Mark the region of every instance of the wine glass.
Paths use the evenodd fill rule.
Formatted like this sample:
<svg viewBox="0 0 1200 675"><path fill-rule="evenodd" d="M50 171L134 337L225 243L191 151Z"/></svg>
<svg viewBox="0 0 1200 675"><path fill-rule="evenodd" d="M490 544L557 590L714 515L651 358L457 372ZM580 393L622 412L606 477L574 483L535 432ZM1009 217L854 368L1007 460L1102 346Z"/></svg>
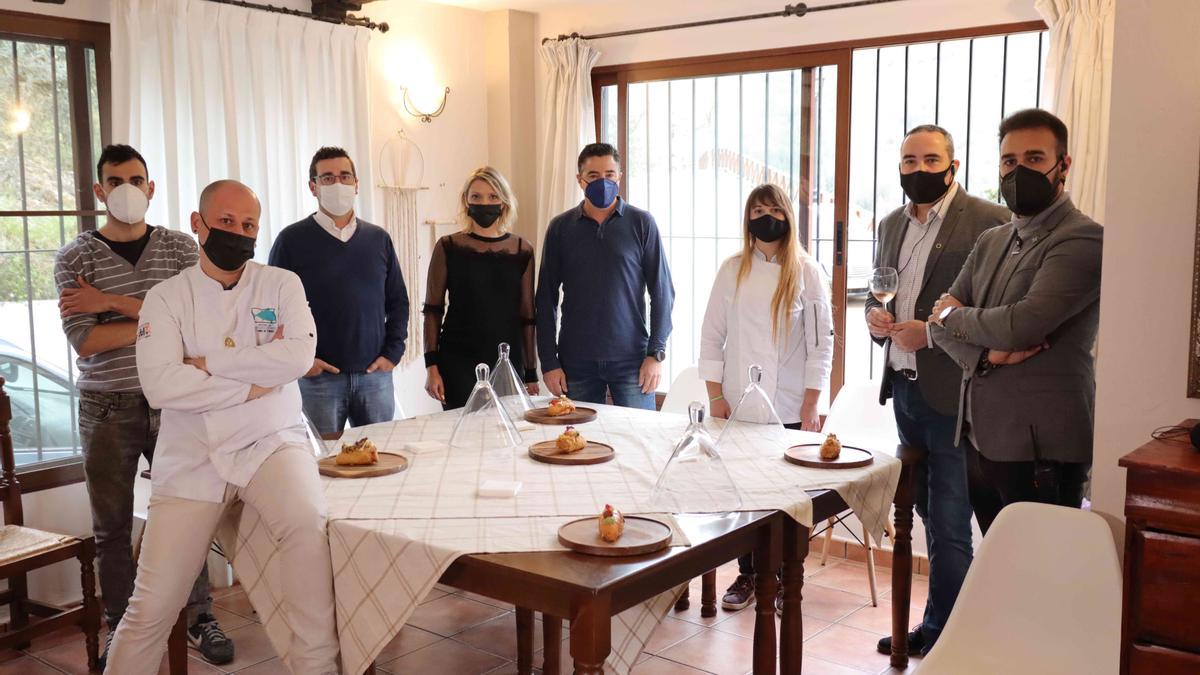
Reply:
<svg viewBox="0 0 1200 675"><path fill-rule="evenodd" d="M896 269L891 267L880 267L873 270L869 283L869 289L873 297L882 304L886 305L893 300L898 289L898 273Z"/></svg>

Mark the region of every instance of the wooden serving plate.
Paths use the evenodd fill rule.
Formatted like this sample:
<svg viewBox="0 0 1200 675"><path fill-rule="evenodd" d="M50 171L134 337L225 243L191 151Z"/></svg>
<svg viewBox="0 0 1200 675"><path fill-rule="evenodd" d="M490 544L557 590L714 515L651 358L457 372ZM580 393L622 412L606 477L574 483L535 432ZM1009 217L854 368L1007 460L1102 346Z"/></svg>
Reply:
<svg viewBox="0 0 1200 675"><path fill-rule="evenodd" d="M565 452L558 448L555 441L544 441L531 445L528 452L529 456L536 461L552 464L565 465L587 465L603 463L611 460L615 455L614 449L609 445L589 440L582 450L570 453Z"/></svg>
<svg viewBox="0 0 1200 675"><path fill-rule="evenodd" d="M594 421L598 415L597 410L587 407L577 406L575 411L566 415L554 416L549 415L548 407L536 408L526 411L524 415L525 420L536 424L559 425L574 425Z"/></svg>
<svg viewBox="0 0 1200 675"><path fill-rule="evenodd" d="M615 542L610 543L600 539L598 527L598 516L575 520L565 524L558 529L558 540L562 545L574 551L590 555L610 557L641 555L658 551L669 547L673 534L672 527L661 521L652 518L640 516L625 516L625 526L622 536Z"/></svg>
<svg viewBox="0 0 1200 675"><path fill-rule="evenodd" d="M336 454L319 460L318 467L321 475L339 478L365 478L382 476L401 472L408 468L408 460L399 454L380 452L378 463L372 465L352 466L340 466L335 463Z"/></svg>
<svg viewBox="0 0 1200 675"><path fill-rule="evenodd" d="M863 467L873 463L874 458L871 453L863 449L843 444L839 457L834 460L825 460L820 458L819 452L821 444L817 443L794 445L785 451L784 457L788 462L802 466L817 468L843 469Z"/></svg>

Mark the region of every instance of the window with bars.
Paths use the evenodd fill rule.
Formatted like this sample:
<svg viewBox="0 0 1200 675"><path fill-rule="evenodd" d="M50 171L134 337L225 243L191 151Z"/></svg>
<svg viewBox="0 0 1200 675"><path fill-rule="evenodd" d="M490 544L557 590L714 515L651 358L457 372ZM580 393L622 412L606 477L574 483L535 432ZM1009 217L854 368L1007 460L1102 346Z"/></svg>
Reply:
<svg viewBox="0 0 1200 675"><path fill-rule="evenodd" d="M998 200L998 124L1005 114L1041 103L1041 73L1048 42L1044 30L988 35L983 28L977 37L829 52L847 54L838 65L661 79L661 75L641 80L637 63L611 69L597 76L599 137L624 149L624 191L629 202L648 209L659 222L677 292L666 373L671 380L698 360L700 328L712 281L721 262L741 248L742 211L746 193L760 182L778 183L792 196L802 239L830 277L844 273L846 296L833 299L839 341L834 372L839 383L877 378L881 354L867 333L862 311L876 246L876 223L905 200L899 185L899 146L907 129L922 123L938 123L951 131L962 166L957 179L970 193ZM846 194L835 194L839 128L848 129L849 182ZM838 205L846 204L844 257L837 258ZM837 105L839 77L850 77L849 106L841 112ZM613 70L625 70L627 83L618 83ZM743 55L730 55L731 63L754 60ZM708 59L704 67L721 68Z"/></svg>
<svg viewBox="0 0 1200 675"><path fill-rule="evenodd" d="M53 260L59 248L76 237L80 229L95 227L95 201L92 194L94 159L99 153L102 125L96 44L80 41L77 32L63 37L0 34L0 209L0 372L13 409L12 431L17 465L28 467L46 462L70 460L79 454L77 391L75 385L75 356L62 331L53 276Z"/></svg>
<svg viewBox="0 0 1200 675"><path fill-rule="evenodd" d="M961 165L956 178L961 186L974 195L999 202L999 154L997 130L1002 117L1018 110L1038 106L1042 100L1042 68L1048 43L1045 31L1029 32L859 50L853 53L848 249L848 287L845 356L847 382L877 379L881 372L882 349L871 340L863 318L866 288L875 255L875 225L892 210L906 203L898 181L900 146L907 129L930 122L946 128L954 138L956 156Z"/></svg>

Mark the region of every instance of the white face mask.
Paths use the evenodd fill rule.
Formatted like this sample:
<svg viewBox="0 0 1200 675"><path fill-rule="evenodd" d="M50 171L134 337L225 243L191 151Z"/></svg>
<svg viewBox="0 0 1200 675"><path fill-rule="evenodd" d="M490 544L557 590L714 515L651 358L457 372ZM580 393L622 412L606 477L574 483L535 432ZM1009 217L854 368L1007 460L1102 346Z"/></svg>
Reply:
<svg viewBox="0 0 1200 675"><path fill-rule="evenodd" d="M328 213L336 217L341 217L353 209L356 196L356 186L337 183L331 185L318 185L318 198L320 206Z"/></svg>
<svg viewBox="0 0 1200 675"><path fill-rule="evenodd" d="M127 224L132 224L142 222L148 209L148 198L142 190L129 183L123 183L115 188L106 196L105 203L108 212L117 220Z"/></svg>

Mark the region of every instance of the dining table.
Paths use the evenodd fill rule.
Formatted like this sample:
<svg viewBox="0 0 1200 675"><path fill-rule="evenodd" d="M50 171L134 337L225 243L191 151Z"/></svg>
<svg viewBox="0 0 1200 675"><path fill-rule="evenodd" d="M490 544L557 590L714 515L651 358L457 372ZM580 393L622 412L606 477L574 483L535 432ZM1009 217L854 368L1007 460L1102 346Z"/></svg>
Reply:
<svg viewBox="0 0 1200 675"><path fill-rule="evenodd" d="M802 654L803 566L814 524L851 509L877 541L881 539L903 469L894 448L864 448L872 460L865 466L835 469L800 466L784 460L787 447L823 442L824 435L767 425L709 419L703 423L719 441L719 460L679 464L685 469L670 476L675 491L654 490L658 479L690 422L684 415L595 404L597 419L575 426L588 439L614 447L613 460L591 465L556 465L533 460L527 446L556 439L564 427L517 422L520 444L497 444L484 432L477 443L449 444L460 410L347 429L340 442L369 438L381 452L399 453L409 461L404 472L369 478L323 478L343 673L370 672L375 658L392 640L437 582L515 605L520 672L531 672L533 612L544 614L545 672L556 672L563 619L570 624L569 650L575 673L630 672L650 637L690 580L748 551L767 569L781 568L781 575L757 574L753 672L772 672L800 673ZM251 507L244 505L223 524L222 542L271 642L286 666L293 634L281 594L277 542ZM638 556L602 557L568 550L557 537L560 526L582 517L597 517L605 504L655 519L672 528L667 548ZM714 467L726 473L736 487L735 502L705 483ZM514 495L493 496L479 487L488 480L521 485ZM779 637L774 622L776 583L784 585ZM844 430L838 434L848 447L855 438ZM670 499L687 494L687 510Z"/></svg>

